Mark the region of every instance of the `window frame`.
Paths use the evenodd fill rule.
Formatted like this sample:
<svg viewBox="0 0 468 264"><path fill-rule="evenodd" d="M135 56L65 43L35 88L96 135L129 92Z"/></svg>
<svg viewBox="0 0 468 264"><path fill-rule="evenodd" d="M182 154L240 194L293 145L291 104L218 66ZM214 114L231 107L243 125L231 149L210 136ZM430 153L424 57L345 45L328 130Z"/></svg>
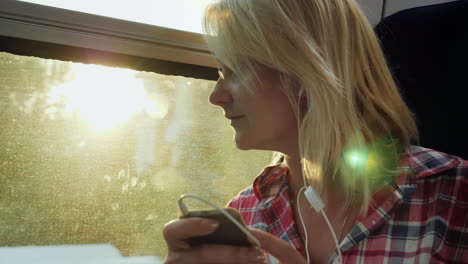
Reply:
<svg viewBox="0 0 468 264"><path fill-rule="evenodd" d="M10 0L2 0L0 4L0 51L8 52L19 55L26 55L88 63L102 64L107 66L124 67L167 74L176 74L212 80L216 80L216 61L207 46L201 34L193 33L91 14L25 2Z"/></svg>

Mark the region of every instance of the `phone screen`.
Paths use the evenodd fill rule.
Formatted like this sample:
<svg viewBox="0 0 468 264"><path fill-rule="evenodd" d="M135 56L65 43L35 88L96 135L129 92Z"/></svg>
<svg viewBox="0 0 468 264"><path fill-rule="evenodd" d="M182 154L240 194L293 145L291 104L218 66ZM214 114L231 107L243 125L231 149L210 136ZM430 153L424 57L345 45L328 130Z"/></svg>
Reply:
<svg viewBox="0 0 468 264"><path fill-rule="evenodd" d="M247 238L247 236L233 223L223 213L218 210L214 209L215 210L210 210L190 211L186 214L179 217L180 218L197 217L208 218L217 220L220 224L217 230L213 233L208 235L190 238L186 241L192 246L196 246L204 244L220 244L236 246L245 246L249 247L252 245ZM245 223L243 222L242 218L237 210L233 208L225 208L226 211L245 227Z"/></svg>

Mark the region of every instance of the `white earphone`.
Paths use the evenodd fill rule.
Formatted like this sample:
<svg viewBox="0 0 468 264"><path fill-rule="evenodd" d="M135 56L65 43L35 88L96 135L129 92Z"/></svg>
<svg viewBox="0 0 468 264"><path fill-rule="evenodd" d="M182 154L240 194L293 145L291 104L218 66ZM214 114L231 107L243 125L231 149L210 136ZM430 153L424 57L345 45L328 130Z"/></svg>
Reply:
<svg viewBox="0 0 468 264"><path fill-rule="evenodd" d="M304 194L311 207L317 212L322 214L332 234L339 256L338 260L341 264L343 260L342 253L340 249L338 240L333 228L326 214L323 209L324 209L325 205L323 201L315 190L311 186L307 186L305 177L303 177L304 182L304 186L300 189L297 195L297 204L299 215L300 220L305 233L305 248L306 252L307 262L308 264L310 261L310 256L308 248L308 235L304 221L302 215L300 208L300 195L304 190ZM301 163L301 167L303 167L302 162Z"/></svg>

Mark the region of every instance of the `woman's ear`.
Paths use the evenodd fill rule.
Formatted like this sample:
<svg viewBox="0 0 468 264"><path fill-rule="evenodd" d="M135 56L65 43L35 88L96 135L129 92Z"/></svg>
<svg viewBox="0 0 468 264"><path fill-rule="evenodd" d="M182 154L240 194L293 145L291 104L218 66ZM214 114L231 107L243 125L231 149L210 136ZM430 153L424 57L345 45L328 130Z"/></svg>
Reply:
<svg viewBox="0 0 468 264"><path fill-rule="evenodd" d="M307 95L304 90L304 92L299 96L298 101L298 106L300 113L300 115L302 118L309 109L309 102L307 96Z"/></svg>
<svg viewBox="0 0 468 264"><path fill-rule="evenodd" d="M300 85L299 90L297 94L298 94L298 98L300 98L304 96L306 96L305 93L305 89L303 85Z"/></svg>
<svg viewBox="0 0 468 264"><path fill-rule="evenodd" d="M297 96L296 100L297 100L298 115L301 120L302 120L309 109L308 95L307 94L304 85L300 84L301 85L298 85L295 91L295 93Z"/></svg>
<svg viewBox="0 0 468 264"><path fill-rule="evenodd" d="M297 99L298 98L299 98L305 94L305 89L304 85L300 79L296 76L292 76L290 75L288 76L290 83L291 87L293 92Z"/></svg>

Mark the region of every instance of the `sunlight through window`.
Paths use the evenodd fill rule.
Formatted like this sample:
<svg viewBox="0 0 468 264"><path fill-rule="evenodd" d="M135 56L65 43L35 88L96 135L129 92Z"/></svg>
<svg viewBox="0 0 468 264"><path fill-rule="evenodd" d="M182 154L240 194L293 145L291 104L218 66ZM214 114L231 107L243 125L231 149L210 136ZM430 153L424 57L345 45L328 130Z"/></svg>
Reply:
<svg viewBox="0 0 468 264"><path fill-rule="evenodd" d="M71 71L72 79L69 81L52 88L48 95L48 104L55 104L62 100L65 104L65 113L69 115L77 114L93 128L97 131L102 132L110 131L118 125L126 122L136 113L144 112L154 118L163 118L167 113L168 109L168 105L155 96L150 97L146 94L142 80L135 78L136 71L115 68L111 69L102 66L94 65L72 64Z"/></svg>

